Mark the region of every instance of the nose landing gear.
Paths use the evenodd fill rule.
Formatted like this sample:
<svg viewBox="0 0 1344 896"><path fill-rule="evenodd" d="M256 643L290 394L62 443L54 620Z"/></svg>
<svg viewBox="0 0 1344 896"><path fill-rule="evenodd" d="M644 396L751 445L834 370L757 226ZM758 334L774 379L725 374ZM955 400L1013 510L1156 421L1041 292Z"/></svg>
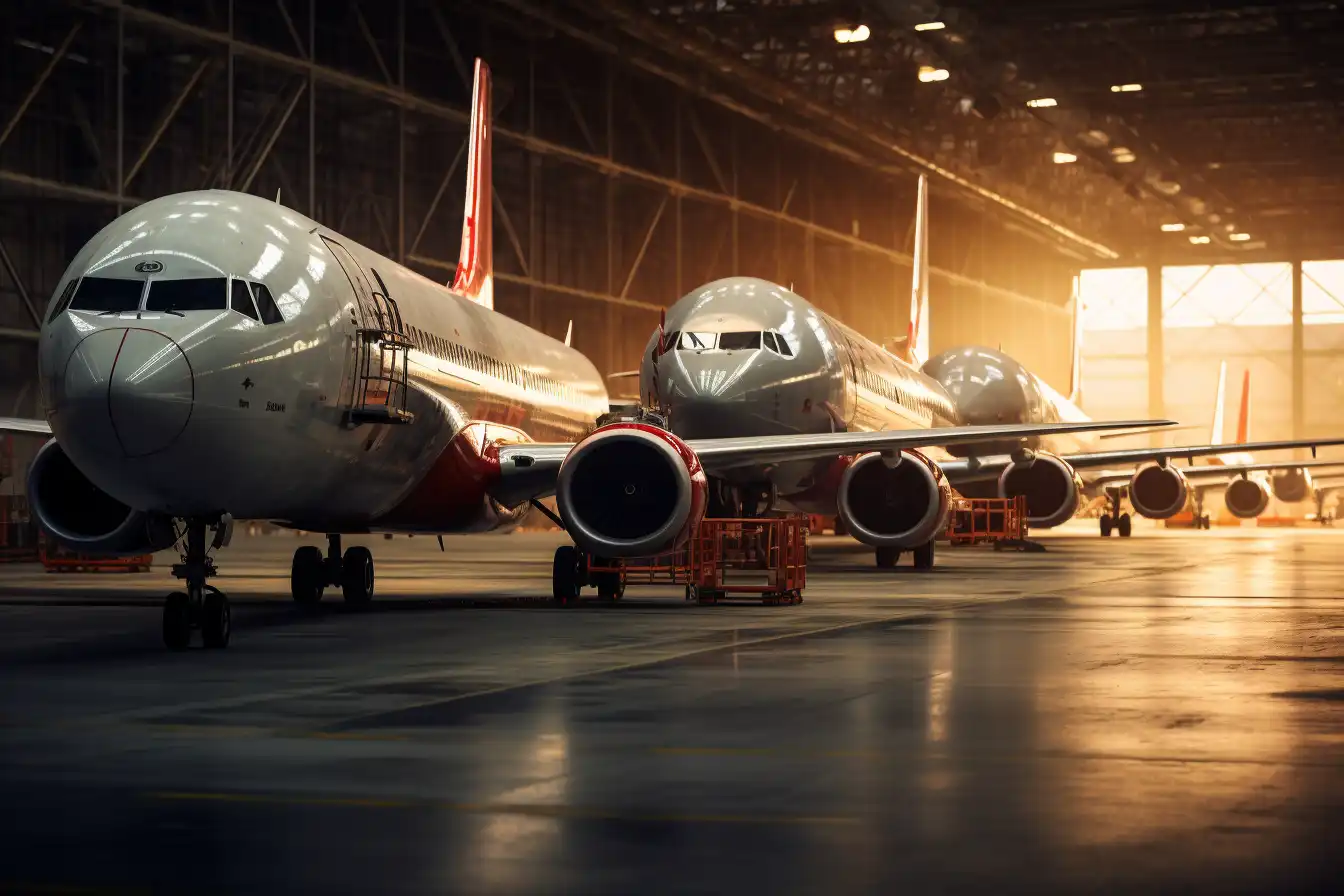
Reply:
<svg viewBox="0 0 1344 896"><path fill-rule="evenodd" d="M171 593L166 599L163 612L162 631L165 646L173 650L183 650L189 646L193 629L200 629L205 648L225 648L229 644L231 632L231 612L227 595L207 583L207 579L217 575L217 569L207 551L226 546L232 534L232 520L225 515L213 525L215 534L208 548L206 540L207 521L200 519L187 520L186 542L180 562L172 567L173 576L184 581L186 590Z"/></svg>
<svg viewBox="0 0 1344 896"><path fill-rule="evenodd" d="M1113 511L1109 513L1103 513L1099 520L1101 537L1108 537L1114 529L1121 537L1130 537L1132 530L1131 516L1121 511L1121 503L1124 493L1122 489L1114 488L1108 488L1107 493Z"/></svg>

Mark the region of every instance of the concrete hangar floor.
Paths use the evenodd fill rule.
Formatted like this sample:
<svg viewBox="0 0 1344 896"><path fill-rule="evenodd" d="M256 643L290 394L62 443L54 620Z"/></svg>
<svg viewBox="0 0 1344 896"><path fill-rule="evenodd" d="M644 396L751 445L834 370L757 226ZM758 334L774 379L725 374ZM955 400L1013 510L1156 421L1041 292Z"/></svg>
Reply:
<svg viewBox="0 0 1344 896"><path fill-rule="evenodd" d="M1145 528L1126 542L1098 539L1091 525L1044 536L1044 555L942 550L936 572L872 570L869 552L833 539L818 543L804 605L688 606L676 590L631 589L617 608L552 609L545 601L554 536L534 534L447 540L447 555L430 539L374 540L381 591L373 611L299 613L284 596L294 536L237 537L222 566L236 602L234 647L227 651L163 652L157 610L167 559L152 574L44 576L32 567L0 567L0 892L329 893L596 893L1322 892L1335 883L1344 794L1343 532L1252 530L1174 533Z"/></svg>

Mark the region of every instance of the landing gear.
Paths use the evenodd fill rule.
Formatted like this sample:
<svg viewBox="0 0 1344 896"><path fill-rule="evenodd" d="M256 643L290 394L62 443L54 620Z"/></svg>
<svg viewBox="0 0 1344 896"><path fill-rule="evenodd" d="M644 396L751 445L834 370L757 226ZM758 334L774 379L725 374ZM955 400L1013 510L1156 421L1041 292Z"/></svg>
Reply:
<svg viewBox="0 0 1344 896"><path fill-rule="evenodd" d="M1107 493L1111 506L1111 512L1102 514L1100 518L1100 533L1102 537L1109 537L1113 530L1117 532L1120 537L1130 537L1132 530L1131 518L1129 514L1122 512L1122 501L1124 494L1124 490L1119 488L1108 488Z"/></svg>
<svg viewBox="0 0 1344 896"><path fill-rule="evenodd" d="M1100 533L1102 537L1109 537L1113 529L1114 524L1111 515L1107 513L1103 513L1100 518Z"/></svg>
<svg viewBox="0 0 1344 896"><path fill-rule="evenodd" d="M579 565L579 554L574 546L563 545L557 548L553 560L553 598L559 606L573 606L577 604L581 588L581 579Z"/></svg>
<svg viewBox="0 0 1344 896"><path fill-rule="evenodd" d="M935 542L931 540L925 544L915 547L912 552L914 569L927 570L933 568L935 555ZM875 550L876 567L883 569L888 569L896 567L902 553L902 549L892 546L877 546Z"/></svg>
<svg viewBox="0 0 1344 896"><path fill-rule="evenodd" d="M1117 525L1118 534L1122 537L1131 537L1131 516L1127 514L1121 514L1118 520Z"/></svg>
<svg viewBox="0 0 1344 896"><path fill-rule="evenodd" d="M353 608L364 608L373 600L375 579L372 555L367 547L354 546L341 553L341 535L328 533L328 551L325 558L318 547L310 545L300 546L294 553L291 570L291 593L295 602L303 606L314 606L320 601L326 588L340 586L346 604Z"/></svg>
<svg viewBox="0 0 1344 896"><path fill-rule="evenodd" d="M913 553L914 564L914 568L920 570L929 570L934 567L935 555L935 541L931 539L929 542L916 548Z"/></svg>
<svg viewBox="0 0 1344 896"><path fill-rule="evenodd" d="M224 648L228 646L231 633L231 612L227 596L206 582L218 572L207 551L227 544L232 531L232 520L226 517L214 524L215 537L207 548L205 520L191 519L187 521L186 544L179 563L171 567L174 577L184 580L187 590L172 592L165 600L162 622L162 633L165 646L172 650L183 650L189 646L193 628L201 629L203 645L208 648Z"/></svg>
<svg viewBox="0 0 1344 896"><path fill-rule="evenodd" d="M894 568L899 560L901 552L899 548L886 546L880 546L875 548L876 564L878 568Z"/></svg>

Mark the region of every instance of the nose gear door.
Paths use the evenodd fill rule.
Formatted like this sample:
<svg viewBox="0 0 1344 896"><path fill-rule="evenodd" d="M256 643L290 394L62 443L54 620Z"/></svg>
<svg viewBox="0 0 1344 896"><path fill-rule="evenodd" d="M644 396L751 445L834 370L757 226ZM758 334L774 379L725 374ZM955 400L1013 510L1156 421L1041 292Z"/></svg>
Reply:
<svg viewBox="0 0 1344 896"><path fill-rule="evenodd" d="M396 303L376 270L371 270L376 287L372 284L359 263L342 245L323 235L323 240L344 272L354 292L357 324L354 361L355 365L344 423L351 428L366 423L404 424L414 421L414 415L407 410L407 354L411 345Z"/></svg>

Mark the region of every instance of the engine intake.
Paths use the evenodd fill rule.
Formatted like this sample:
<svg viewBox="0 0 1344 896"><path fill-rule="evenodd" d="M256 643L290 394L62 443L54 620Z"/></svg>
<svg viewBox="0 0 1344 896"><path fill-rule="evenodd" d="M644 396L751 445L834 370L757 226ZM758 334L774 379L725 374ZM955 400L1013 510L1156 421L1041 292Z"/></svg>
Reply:
<svg viewBox="0 0 1344 896"><path fill-rule="evenodd" d="M560 468L557 481L557 507L569 533L579 547L594 555L614 558L652 555L683 544L703 518L707 502L707 480L696 454L673 434L656 426L637 423L618 423L597 429L572 449Z"/></svg>
<svg viewBox="0 0 1344 896"><path fill-rule="evenodd" d="M1251 519L1259 516L1267 508L1270 498L1270 492L1265 483L1257 479L1236 478L1226 487L1224 499L1226 507L1231 514L1239 519Z"/></svg>
<svg viewBox="0 0 1344 896"><path fill-rule="evenodd" d="M82 553L104 555L137 555L166 549L176 543L177 535L171 518L135 510L115 499L89 480L71 461L59 444L53 440L42 447L34 459L28 477L28 496L30 509L44 531L66 547Z"/></svg>
<svg viewBox="0 0 1344 896"><path fill-rule="evenodd" d="M1314 491L1313 484L1310 475L1306 469L1299 468L1284 471L1273 476L1271 480L1272 493L1275 498L1286 503L1294 503L1311 499Z"/></svg>
<svg viewBox="0 0 1344 896"><path fill-rule="evenodd" d="M894 467L889 467L878 452L860 455L848 467L842 476L838 494L837 511L848 532L862 543L876 547L914 548L926 544L946 528L950 505L950 489L940 468L919 453L906 451Z"/></svg>
<svg viewBox="0 0 1344 896"><path fill-rule="evenodd" d="M1188 480L1181 471L1172 466L1162 467L1153 462L1139 467L1131 478L1129 486L1130 501L1137 512L1146 518L1164 520L1180 512L1186 505L1189 494Z"/></svg>
<svg viewBox="0 0 1344 896"><path fill-rule="evenodd" d="M1003 471L999 479L999 495L1005 499L1024 495L1027 501L1028 513L1027 521L1032 526L1048 528L1060 525L1074 516L1079 506L1082 483L1074 469L1060 457L1044 452L1037 452L1033 462L1012 462Z"/></svg>

